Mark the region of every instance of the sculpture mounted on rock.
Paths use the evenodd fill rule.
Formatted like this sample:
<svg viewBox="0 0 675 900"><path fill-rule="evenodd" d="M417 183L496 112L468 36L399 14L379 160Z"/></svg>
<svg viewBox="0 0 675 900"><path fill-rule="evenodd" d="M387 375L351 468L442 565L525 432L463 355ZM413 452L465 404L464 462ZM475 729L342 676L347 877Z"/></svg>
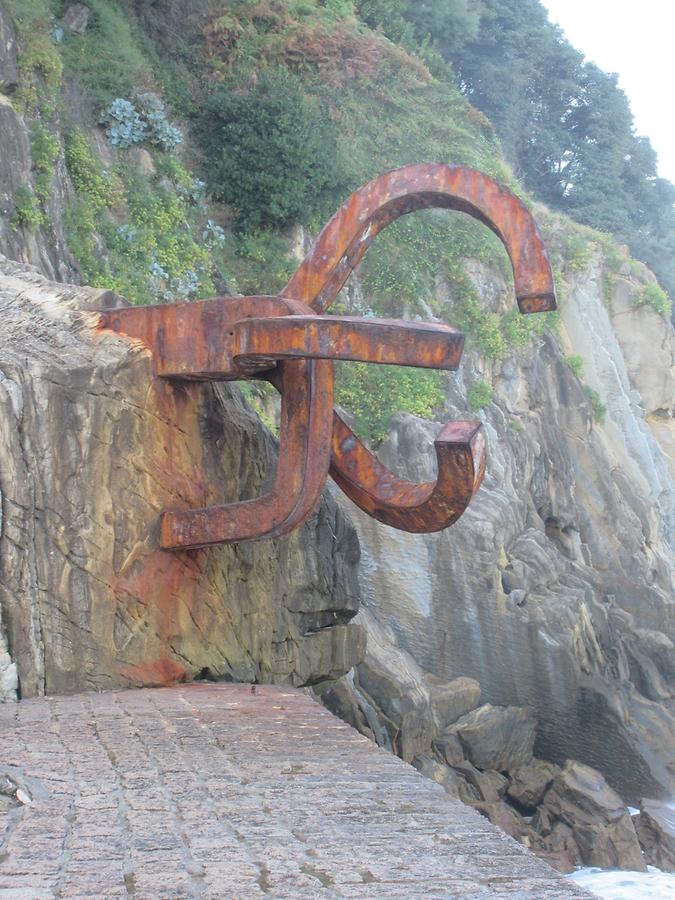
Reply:
<svg viewBox="0 0 675 900"><path fill-rule="evenodd" d="M152 351L155 371L160 378L191 381L265 379L279 390L282 400L277 473L271 490L259 498L200 509L173 509L162 513L160 544L163 549L182 549L278 537L301 525L315 508L329 472L339 486L365 512L384 523L409 532L428 533L450 526L462 515L482 481L485 467L485 442L479 421L456 421L446 424L435 441L439 475L434 483L413 483L398 478L374 457L333 409L333 359L455 370L460 363L464 334L446 325L324 315L378 232L402 215L418 210L436 207L463 211L490 227L503 242L513 267L516 297L522 314L556 309L552 272L539 231L528 209L512 193L476 169L442 164L409 165L382 175L353 193L324 228L308 255L279 296L221 297L201 302L115 309L101 314L100 327L140 340Z"/></svg>

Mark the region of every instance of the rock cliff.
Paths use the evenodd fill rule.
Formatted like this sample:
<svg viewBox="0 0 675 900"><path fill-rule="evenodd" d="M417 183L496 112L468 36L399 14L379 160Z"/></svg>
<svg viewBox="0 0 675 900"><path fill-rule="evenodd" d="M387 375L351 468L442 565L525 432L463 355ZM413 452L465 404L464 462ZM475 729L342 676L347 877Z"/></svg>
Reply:
<svg viewBox="0 0 675 900"><path fill-rule="evenodd" d="M489 439L489 463L485 482L465 516L454 527L438 535L412 536L387 529L350 507L347 512L356 524L362 551L360 578L366 612L359 614L369 632L386 623L386 636L425 670L447 680L466 675L479 680L484 702L533 707L538 721L536 754L560 763L572 756L601 769L626 798L636 801L642 793L675 796L675 621L672 451L675 392L675 337L666 319L634 301L647 275L625 267L612 282L609 296L600 255L594 254L582 271L568 272L563 283L559 338L546 337L494 364L469 351L457 378L449 381L446 410L452 418L467 415L466 392L477 378L488 379L494 390L492 402L480 413ZM440 426L403 414L395 416L378 454L389 466L413 479L425 480L434 474L433 436ZM473 269L477 290L498 309L510 296L498 273ZM605 402L604 422L594 419L588 386ZM382 648L368 652L359 671L381 668ZM585 387L567 362L572 355L582 359ZM376 689L369 699L386 705L385 690ZM411 687L407 689L412 704L424 708ZM440 301L453 301L440 283Z"/></svg>
<svg viewBox="0 0 675 900"><path fill-rule="evenodd" d="M12 259L19 260L35 266L48 277L60 281L77 281L76 266L69 250L65 235L64 216L67 198L73 192L66 171L63 153L59 153L54 165L53 190L45 202L45 226L36 230L20 226L15 219L15 200L18 190L31 184L34 164L32 159L28 124L11 100L20 82L17 66L17 44L15 31L11 19L4 8L0 5L0 135L0 232L0 251Z"/></svg>
<svg viewBox="0 0 675 900"><path fill-rule="evenodd" d="M157 548L157 515L165 506L201 506L256 495L274 462L274 441L228 386L174 386L153 379L150 354L138 344L98 331L98 316L92 310L121 300L108 292L52 283L24 266L3 258L0 267L0 488L2 492L0 682L3 696L11 698L18 684L21 696L126 685L147 685L203 677L240 681L276 681L303 685L349 672L362 654L362 629L348 624L358 605L356 571L359 549L353 529L328 496L303 528L283 541L222 547L214 551L163 552Z"/></svg>

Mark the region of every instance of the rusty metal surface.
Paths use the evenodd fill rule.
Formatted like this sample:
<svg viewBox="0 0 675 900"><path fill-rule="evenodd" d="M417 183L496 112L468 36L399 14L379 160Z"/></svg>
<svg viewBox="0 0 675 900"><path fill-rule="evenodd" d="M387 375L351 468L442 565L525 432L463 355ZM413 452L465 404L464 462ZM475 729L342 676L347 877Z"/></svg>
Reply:
<svg viewBox="0 0 675 900"><path fill-rule="evenodd" d="M297 307L287 300L270 296L251 296L242 298L223 297L192 303L181 302L154 306L132 307L112 310L101 315L102 327L126 334L141 341L152 350L154 370L159 376L194 380L231 380L244 378L248 375L232 362L232 336L236 323L255 317L268 319L275 316L290 316Z"/></svg>
<svg viewBox="0 0 675 900"><path fill-rule="evenodd" d="M353 435L339 416L335 415L333 426L333 454L339 454L342 466L332 472L334 480L360 508L384 524L409 532L428 533L441 530L453 524L462 514L482 482L486 462L484 433L479 422L459 421L447 423L434 441L438 467L437 481L427 483L414 483L398 478L378 461Z"/></svg>
<svg viewBox="0 0 675 900"><path fill-rule="evenodd" d="M329 473L357 506L383 523L412 532L431 532L447 527L459 518L480 485L485 469L485 441L479 421L448 422L435 441L439 472L435 482L417 484L400 479L380 463L333 410L333 360L340 359L454 370L460 362L464 335L447 325L323 315L376 235L396 218L422 208L439 207L463 211L490 227L501 238L513 265L517 301L523 314L556 308L551 267L535 222L523 202L487 176L469 168L439 164L411 165L382 175L353 193L322 231L309 254L278 297L215 298L207 301L111 310L100 315L100 327L134 338L151 350L158 377L186 380L230 380L254 377L268 380L280 391L282 399L278 464L272 489L262 497L216 507L166 511L161 517L160 544L163 549L188 549L218 543L279 537L301 524L314 509Z"/></svg>
<svg viewBox="0 0 675 900"><path fill-rule="evenodd" d="M548 256L536 223L526 206L509 190L475 169L436 163L425 163L406 166L387 173L366 184L353 193L324 228L307 257L282 291L281 296L300 299L319 312L327 309L378 233L402 215L426 208L445 208L465 212L490 227L504 244L513 268L516 296L521 312L530 313L556 309L554 284Z"/></svg>
<svg viewBox="0 0 675 900"><path fill-rule="evenodd" d="M325 484L330 460L333 393L333 372L331 363L323 360L301 360L283 363L278 383L282 399L280 426L280 450L274 484L271 491L257 499L202 509L174 510L162 514L160 530L160 544L163 549L189 549L217 543L226 543L277 537L287 533L303 523L315 507Z"/></svg>
<svg viewBox="0 0 675 900"><path fill-rule="evenodd" d="M324 311L333 301L377 234L395 219L417 210L435 207L463 211L490 227L502 241L512 263L516 296L521 313L545 312L556 308L553 276L547 253L535 221L523 203L508 190L480 172L466 167L429 163L403 167L378 177L352 194L323 229L311 251L283 290L281 296L300 299L317 311ZM409 484L384 468L336 413L334 417L334 432L341 440L333 440L330 474L354 503L383 522L388 520L388 504L397 496L401 503L395 526L407 531L425 531L419 520L424 517L424 510L404 506L410 491ZM356 483L351 466L358 456L358 484L371 486L368 502ZM485 459L476 468L479 473L474 492L481 483ZM375 500L382 493L381 504ZM429 531L438 529L430 523Z"/></svg>
<svg viewBox="0 0 675 900"><path fill-rule="evenodd" d="M371 318L316 316L296 316L264 319L250 319L237 323L234 330L233 360L240 368L255 372L270 365L275 359L294 358L316 358L357 361L448 370L456 370L460 362L464 339L463 333L447 326L397 320L386 320Z"/></svg>

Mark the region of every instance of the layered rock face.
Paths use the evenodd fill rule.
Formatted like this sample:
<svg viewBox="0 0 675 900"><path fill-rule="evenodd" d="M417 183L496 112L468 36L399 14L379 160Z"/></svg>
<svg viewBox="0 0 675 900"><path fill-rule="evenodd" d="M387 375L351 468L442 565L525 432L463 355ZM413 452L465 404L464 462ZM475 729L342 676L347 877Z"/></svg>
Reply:
<svg viewBox="0 0 675 900"><path fill-rule="evenodd" d="M121 300L108 293L52 283L23 265L3 259L0 277L0 481L3 514L0 541L0 697L12 698L18 686L21 696L123 685L152 685L207 675L228 680L288 682L299 685L341 676L359 661L363 649L361 628L347 624L359 605L356 572L359 550L355 532L328 496L305 526L284 540L198 551L166 552L157 549L157 517L163 508L210 505L257 495L274 466L275 442L240 400L237 390L224 385L175 385L153 377L150 353L140 345L98 330L98 315L92 310Z"/></svg>
<svg viewBox="0 0 675 900"><path fill-rule="evenodd" d="M54 188L46 202L45 210L48 227L34 231L17 225L13 218L15 210L15 199L18 189L31 183L32 164L28 129L24 120L11 103L11 98L18 85L16 34L9 14L0 5L0 151L0 252L12 259L20 260L35 266L48 277L60 281L77 281L77 268L69 250L65 234L64 215L71 190L70 182L67 176L63 154L56 160L53 182Z"/></svg>
<svg viewBox="0 0 675 900"><path fill-rule="evenodd" d="M667 871L675 872L675 804L665 804L645 798L640 805L640 813L636 820L636 828L640 842L645 852L646 861L650 864Z"/></svg>
<svg viewBox="0 0 675 900"><path fill-rule="evenodd" d="M596 258L585 271L569 274L562 299L560 340L545 337L499 364L489 364L469 352L448 392L449 418L472 418L463 398L477 376L492 381L495 395L488 409L480 412L488 438L489 462L486 480L463 519L444 533L426 536L407 535L381 526L341 500L356 524L362 549L361 583L370 618L386 623L389 637L427 671L447 681L466 675L479 681L484 702L532 707L539 723L536 754L562 764L569 757L598 767L627 800L636 803L642 794L675 797L675 621L672 447L675 394L675 343L672 326L650 309L633 305L639 286L627 270L618 277L606 306L603 300L603 270ZM434 477L433 440L440 426L402 414L395 417L379 455L392 468L416 481ZM607 408L604 424L593 420L591 405L581 383L564 360L575 353L584 359L583 379L603 400ZM495 273L476 270L477 287L499 307L510 294ZM379 649L376 659L369 650L364 665L372 666L387 653Z"/></svg>
<svg viewBox="0 0 675 900"><path fill-rule="evenodd" d="M366 609L359 614L367 632L367 657L348 678L315 688L324 703L364 733L412 763L422 773L563 872L571 872L578 864L643 871L645 867L641 852L640 841L653 858L667 858L667 836L647 800L643 807L640 837L621 797L612 789L599 771L570 759L563 767L533 756L538 723L531 708L501 707L482 702L479 683L465 676L446 682L421 670L407 652L395 646L394 634ZM647 820L647 805L653 816ZM391 652L383 655L388 642Z"/></svg>

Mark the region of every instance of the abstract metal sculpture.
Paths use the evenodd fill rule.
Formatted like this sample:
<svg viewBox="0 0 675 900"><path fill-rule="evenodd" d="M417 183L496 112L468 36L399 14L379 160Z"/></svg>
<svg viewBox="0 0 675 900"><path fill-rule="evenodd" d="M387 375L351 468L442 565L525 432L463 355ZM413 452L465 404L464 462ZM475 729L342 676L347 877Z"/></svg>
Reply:
<svg viewBox="0 0 675 900"><path fill-rule="evenodd" d="M479 421L457 421L446 424L435 441L439 472L435 482L418 484L399 479L372 455L333 409L333 359L455 370L459 364L465 336L447 325L323 315L377 234L397 217L432 206L463 211L487 225L502 241L512 262L518 306L523 314L556 309L552 270L537 227L527 208L512 193L475 169L441 164L422 164L403 167L378 177L352 194L322 231L309 254L279 296L221 297L205 301L111 310L101 315L101 326L143 341L152 351L156 374L168 379L198 380L266 379L282 394L278 465L272 490L259 498L203 509L170 510L162 514L160 544L165 549L183 549L282 536L303 523L316 505L329 472L344 492L365 512L384 523L406 531L423 533L441 530L460 518L483 479L485 464L485 442Z"/></svg>

